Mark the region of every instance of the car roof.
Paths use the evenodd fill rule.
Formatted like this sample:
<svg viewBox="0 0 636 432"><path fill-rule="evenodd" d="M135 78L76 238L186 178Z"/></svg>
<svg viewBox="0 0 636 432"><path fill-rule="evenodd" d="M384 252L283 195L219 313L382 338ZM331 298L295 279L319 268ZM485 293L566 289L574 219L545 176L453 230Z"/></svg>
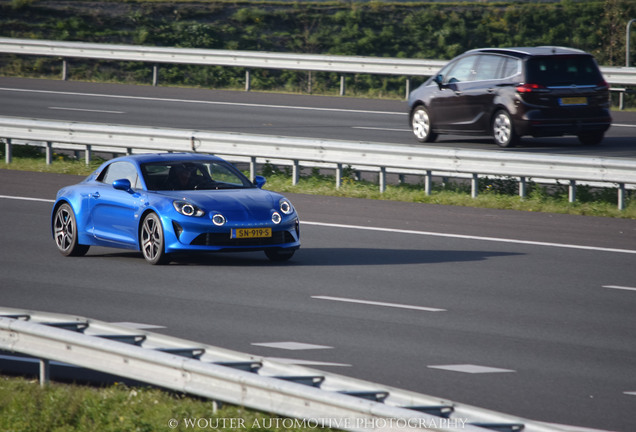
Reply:
<svg viewBox="0 0 636 432"><path fill-rule="evenodd" d="M209 154L189 153L158 153L142 154L130 155L119 157L108 162L116 161L122 161L126 160L138 164L165 162L176 162L200 160L223 160L220 158Z"/></svg>
<svg viewBox="0 0 636 432"><path fill-rule="evenodd" d="M491 53L506 54L521 57L541 56L562 55L591 55L585 51L573 48L556 46L538 46L536 47L517 47L495 48L481 48L468 51L466 54L471 53Z"/></svg>

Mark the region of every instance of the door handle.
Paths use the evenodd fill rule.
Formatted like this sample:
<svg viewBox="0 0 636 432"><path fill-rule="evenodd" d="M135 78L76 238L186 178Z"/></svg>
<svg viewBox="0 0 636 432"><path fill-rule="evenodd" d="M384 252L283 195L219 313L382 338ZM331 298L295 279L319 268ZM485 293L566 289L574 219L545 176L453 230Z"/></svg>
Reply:
<svg viewBox="0 0 636 432"><path fill-rule="evenodd" d="M92 194L92 197L95 198L99 198L100 196L99 192L94 192L96 193Z"/></svg>

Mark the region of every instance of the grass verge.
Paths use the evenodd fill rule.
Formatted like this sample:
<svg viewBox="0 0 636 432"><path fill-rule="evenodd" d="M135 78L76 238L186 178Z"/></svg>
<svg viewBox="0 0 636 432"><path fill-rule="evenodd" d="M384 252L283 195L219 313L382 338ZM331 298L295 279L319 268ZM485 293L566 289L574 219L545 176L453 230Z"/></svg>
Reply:
<svg viewBox="0 0 636 432"><path fill-rule="evenodd" d="M356 179L355 172L349 168L345 168L341 188L336 188L334 175L325 175L315 168L301 177L296 185L292 185L291 174L288 168L282 168L266 163L261 168L261 174L267 178L266 188L284 193L295 193L401 201L434 204L540 212L636 219L636 193L627 190L626 207L623 211L617 208L617 188L595 188L582 185L577 186L577 200L571 204L568 199L568 184L540 185L530 180L527 184L527 195L524 199L518 196L518 183L516 178L497 177L480 179L479 194L475 199L471 197L470 185L460 180L435 182L430 196L425 193L423 181L387 185L385 193L380 192L377 182ZM102 159L94 158L88 167L84 162L64 154L55 154L51 165L47 165L39 147L25 146L14 146L12 164L7 164L1 151L0 156L3 160L0 164L0 169L9 169L82 175L87 175L102 163Z"/></svg>
<svg viewBox="0 0 636 432"><path fill-rule="evenodd" d="M231 431L298 431L330 431L314 427L314 423L278 417L239 407L226 405L216 409L212 402L154 388L129 387L119 383L106 387L97 387L72 384L52 383L42 388L37 380L15 377L0 376L0 430L10 432L62 431L67 432L128 432L132 431L143 432L196 430Z"/></svg>

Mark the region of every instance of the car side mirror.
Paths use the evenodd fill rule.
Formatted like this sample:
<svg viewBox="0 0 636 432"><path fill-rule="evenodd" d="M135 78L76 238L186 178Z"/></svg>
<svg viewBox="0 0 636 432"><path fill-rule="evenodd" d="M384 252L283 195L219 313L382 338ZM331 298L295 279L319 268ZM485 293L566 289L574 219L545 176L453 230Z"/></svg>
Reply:
<svg viewBox="0 0 636 432"><path fill-rule="evenodd" d="M266 181L265 177L259 175L255 176L255 177L253 182L256 187L260 189L265 185Z"/></svg>
<svg viewBox="0 0 636 432"><path fill-rule="evenodd" d="M123 190L121 191L131 192L132 190L130 181L127 179L117 179L119 180L115 180L112 184L113 188L117 190Z"/></svg>
<svg viewBox="0 0 636 432"><path fill-rule="evenodd" d="M440 75L435 76L433 80L438 86L439 90L441 90L445 87L443 83L443 75L439 74Z"/></svg>

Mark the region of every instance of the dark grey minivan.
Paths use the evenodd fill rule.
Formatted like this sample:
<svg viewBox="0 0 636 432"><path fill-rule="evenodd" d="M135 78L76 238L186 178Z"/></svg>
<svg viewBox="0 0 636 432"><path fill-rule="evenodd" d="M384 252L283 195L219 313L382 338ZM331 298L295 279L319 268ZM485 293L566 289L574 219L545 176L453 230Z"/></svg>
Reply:
<svg viewBox="0 0 636 432"><path fill-rule="evenodd" d="M498 146L507 147L517 144L521 136L527 135L536 137L576 135L581 143L588 145L600 144L612 121L609 109L609 86L603 77L593 56L583 51L561 47L519 47L515 48L491 48L471 50L453 59L438 73L412 92L409 97L410 123L417 140L421 142L433 142L439 134L491 135Z"/></svg>

